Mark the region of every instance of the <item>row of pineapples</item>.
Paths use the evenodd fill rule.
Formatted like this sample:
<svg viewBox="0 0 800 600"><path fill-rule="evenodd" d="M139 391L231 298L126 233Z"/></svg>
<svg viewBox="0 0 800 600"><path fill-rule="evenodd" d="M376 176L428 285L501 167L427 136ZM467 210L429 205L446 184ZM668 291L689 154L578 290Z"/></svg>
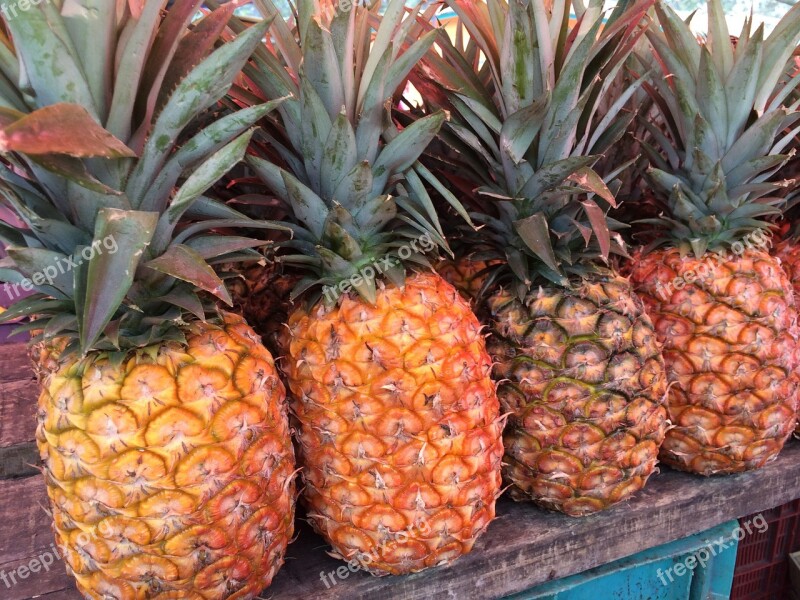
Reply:
<svg viewBox="0 0 800 600"><path fill-rule="evenodd" d="M4 20L0 48L0 197L15 216L0 225L8 256L0 266L0 279L36 291L3 314L3 321L26 316L39 352L41 390L37 434L59 547L85 598L253 598L273 580L292 536L297 471L311 522L343 559L361 561L375 574L412 572L451 561L469 550L494 517L503 469L512 496L572 515L589 514L631 497L655 470L657 460L704 476L756 468L775 458L796 424L797 311L790 279L769 251L769 231L799 187L790 172L800 117L800 94L790 55L800 40L800 8L792 9L769 36L749 21L736 41L729 36L720 0L709 0L708 37L700 43L670 8L644 0L605 13L601 1L445 0L458 17L455 36L435 27L439 3L407 9L403 0L371 3L298 0L293 20L285 21L270 0L255 1L265 20L250 27L232 17L234 3L205 2L212 10L197 22L200 0L80 0L52 0L21 9L14 0L0 0ZM630 256L621 232L635 220L642 246ZM800 265L796 243L780 245L784 262ZM219 310L233 304L263 336L272 354L241 316ZM425 100L416 109L405 93L412 88Z"/></svg>

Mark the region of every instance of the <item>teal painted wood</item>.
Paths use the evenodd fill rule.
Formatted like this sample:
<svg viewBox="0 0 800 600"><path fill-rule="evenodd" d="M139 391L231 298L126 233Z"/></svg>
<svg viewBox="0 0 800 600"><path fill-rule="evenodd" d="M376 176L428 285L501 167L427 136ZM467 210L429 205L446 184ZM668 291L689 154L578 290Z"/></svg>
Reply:
<svg viewBox="0 0 800 600"><path fill-rule="evenodd" d="M739 526L737 521L730 521L709 530L584 572L576 575L545 584L506 599L510 600L728 600L732 586L738 541Z"/></svg>

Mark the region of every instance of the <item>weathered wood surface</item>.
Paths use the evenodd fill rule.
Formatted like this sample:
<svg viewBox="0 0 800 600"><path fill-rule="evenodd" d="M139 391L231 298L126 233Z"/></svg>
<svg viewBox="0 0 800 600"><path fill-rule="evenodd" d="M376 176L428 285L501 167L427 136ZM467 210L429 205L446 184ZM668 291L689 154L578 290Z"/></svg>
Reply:
<svg viewBox="0 0 800 600"><path fill-rule="evenodd" d="M38 473L39 454L35 443L30 442L7 447L0 447L0 480L31 476Z"/></svg>
<svg viewBox="0 0 800 600"><path fill-rule="evenodd" d="M347 578L330 575L345 564L328 556L324 542L304 525L296 542L289 547L286 564L262 598L274 599L355 600L427 600L431 598L494 599L522 591L541 583L570 575L710 528L728 520L765 510L800 497L800 442L791 442L778 460L759 471L730 477L705 479L667 470L653 477L645 489L628 503L601 514L579 520L541 511L531 505L500 501L497 518L472 552L452 565L405 577L377 578L347 571ZM59 559L49 568L20 579L18 567L30 565L54 548L45 490L41 476L28 476L36 459L34 438L37 385L23 345L5 346L0 354L0 599L19 600L36 597L48 600L76 600L79 596ZM7 587L1 575L16 573L16 583ZM328 574L326 587L320 573Z"/></svg>
<svg viewBox="0 0 800 600"><path fill-rule="evenodd" d="M23 343L12 343L0 346L0 382L17 381L25 378L34 376L31 361L28 352L27 344Z"/></svg>
<svg viewBox="0 0 800 600"><path fill-rule="evenodd" d="M35 417L38 394L38 387L25 344L0 345L0 361L0 447L6 447L21 443L34 441L35 432Z"/></svg>
<svg viewBox="0 0 800 600"><path fill-rule="evenodd" d="M35 380L29 379L0 383L0 447L7 447L21 443L29 442L35 440L35 416L37 408L37 385Z"/></svg>
<svg viewBox="0 0 800 600"><path fill-rule="evenodd" d="M0 359L0 480L34 475L37 471L35 466L38 462L38 452L35 445L35 416L37 405L38 388L25 344L18 343L1 346Z"/></svg>
<svg viewBox="0 0 800 600"><path fill-rule="evenodd" d="M54 556L49 570L40 569L40 573L30 573L23 580L17 575L20 566L29 567L33 559L40 562L45 553L54 553L52 546L54 540L50 525L50 517L46 511L48 501L42 477L36 476L23 479L0 481L0 597L4 600L21 600L52 592L60 592L62 598L77 599L79 595L66 574L63 562Z"/></svg>
<svg viewBox="0 0 800 600"><path fill-rule="evenodd" d="M80 596L74 588L71 588L41 595L32 596L32 600L80 600Z"/></svg>
<svg viewBox="0 0 800 600"><path fill-rule="evenodd" d="M716 526L728 520L765 510L800 497L800 442L790 442L778 460L759 471L735 476L705 479L668 470L652 478L647 487L630 502L595 516L579 519L544 512L532 506L502 501L498 508L498 516L471 554L448 566L405 577L374 578L359 572L325 586L319 573L331 573L344 564L327 556L324 542L303 526L297 541L289 547L286 564L262 597L272 599L357 600L429 600L433 598L492 599L516 593L552 579L564 577ZM0 481L0 571L8 572L47 551L52 540L48 516L38 504L45 502L45 491L40 476L11 481ZM60 563L48 573L35 574L8 590L0 580L0 599L21 600L39 594L50 600L79 598Z"/></svg>

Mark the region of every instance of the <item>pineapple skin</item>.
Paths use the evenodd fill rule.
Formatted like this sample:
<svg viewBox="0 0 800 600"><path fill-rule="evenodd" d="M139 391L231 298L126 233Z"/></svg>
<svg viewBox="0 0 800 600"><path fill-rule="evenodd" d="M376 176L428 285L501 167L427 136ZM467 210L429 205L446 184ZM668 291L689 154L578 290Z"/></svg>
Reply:
<svg viewBox="0 0 800 600"><path fill-rule="evenodd" d="M486 269L499 263L499 261L474 260L467 256L454 259L441 259L434 267L436 272L455 288L464 298L471 302L477 299L482 287L488 276Z"/></svg>
<svg viewBox="0 0 800 600"><path fill-rule="evenodd" d="M32 363L38 382L41 384L47 374L57 371L59 367L59 359L67 345L67 339L62 337L42 341L32 344L29 348L28 353ZM42 332L35 330L34 335Z"/></svg>
<svg viewBox="0 0 800 600"><path fill-rule="evenodd" d="M776 457L795 426L798 403L797 354L797 317L791 285L778 260L762 250L748 249L740 255L714 256L708 253L701 260L691 255L682 256L678 249L656 250L645 257L633 257L632 281L645 302L661 343L671 385L668 402L669 417L673 424L662 447L661 460L675 468L703 475L726 474L759 468ZM708 276L691 281L686 275L704 268L708 270ZM666 288L677 277L683 277L682 289Z"/></svg>
<svg viewBox="0 0 800 600"><path fill-rule="evenodd" d="M301 279L300 275L284 273L273 263L269 263L265 266L258 264L250 266L242 270L242 278L232 286L232 298L236 312L243 315L246 320L262 338L264 344L275 357L283 357L286 353L286 323L293 304L290 294Z"/></svg>
<svg viewBox="0 0 800 600"><path fill-rule="evenodd" d="M374 307L353 295L346 295L332 308L318 302L310 310L296 309L289 322L289 349L286 371L293 411L299 421L298 444L305 485L304 497L312 524L341 558L358 563L375 575L407 573L450 562L468 552L495 515L495 501L501 490L502 426L495 386L490 377L491 364L479 322L455 289L434 273L410 274L403 288L388 286L379 289Z"/></svg>
<svg viewBox="0 0 800 600"><path fill-rule="evenodd" d="M796 240L787 238L778 242L773 248L773 255L781 261L781 265L789 278L794 292L795 304L800 298L800 249ZM800 438L800 421L795 426L795 436ZM800 398L798 401L798 412L800 412ZM798 356L798 367L800 367L800 356Z"/></svg>
<svg viewBox="0 0 800 600"><path fill-rule="evenodd" d="M56 541L82 595L88 599L193 598L202 599L253 598L269 585L280 566L294 527L295 469L284 390L269 353L241 318L226 314L224 325L198 324L188 327L187 344L166 343L129 356L118 367L95 354L77 361L62 361L54 372L44 373L39 404L37 438L53 513Z"/></svg>
<svg viewBox="0 0 800 600"><path fill-rule="evenodd" d="M500 290L486 301L490 327L489 350L495 360L495 378L501 382L498 393L504 413L510 414L505 433L504 475L511 485L510 496L517 501L531 500L542 507L578 517L594 513L626 499L642 488L654 470L667 425L665 404L667 382L664 364L651 322L627 280L614 274L593 276L571 288L540 288L529 292L523 302L507 290Z"/></svg>

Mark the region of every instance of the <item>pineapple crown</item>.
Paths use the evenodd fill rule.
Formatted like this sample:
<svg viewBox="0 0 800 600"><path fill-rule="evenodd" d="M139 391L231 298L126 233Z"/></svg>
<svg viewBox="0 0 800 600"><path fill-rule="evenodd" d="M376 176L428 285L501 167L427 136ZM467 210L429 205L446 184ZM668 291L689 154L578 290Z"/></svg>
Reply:
<svg viewBox="0 0 800 600"><path fill-rule="evenodd" d="M783 153L800 131L797 92L800 76L790 74L787 64L800 39L800 5L793 7L765 39L763 25L752 31L752 17L748 18L737 41L730 38L721 1L708 0L708 37L701 43L671 8L660 3L655 8L660 27L647 31L653 52L636 57L640 63L663 74L647 86L663 117L665 131L643 120L649 139L642 144L652 165L647 174L666 211L661 217L643 221L654 226L656 237L649 248L670 244L699 255L726 246L754 230L766 227L765 216L779 214L785 200L774 193L779 190L790 191L798 185L798 180L777 180L776 175L791 156Z"/></svg>
<svg viewBox="0 0 800 600"><path fill-rule="evenodd" d="M306 294L313 301L320 285L333 288L349 278L354 288L367 302L374 302L378 272L400 286L405 278L404 262L431 268L416 240L424 236L428 246L449 249L426 183L439 191L465 218L469 218L457 199L417 160L443 123L445 115L441 112L419 119L400 129L391 119L391 98L403 85L411 69L430 48L436 32L423 33L421 23L432 18L436 7L423 13L421 5L407 11L404 0L390 0L380 17L381 2L348 4L298 0L294 28L276 18L266 47L258 50L245 68L246 85L231 94L242 105L265 98L289 97L279 108L281 121L265 128L263 139L277 156L248 156L248 163L272 192L293 208L293 236L280 260L307 272L292 295ZM267 18L278 12L270 0L254 2Z"/></svg>
<svg viewBox="0 0 800 600"><path fill-rule="evenodd" d="M188 25L200 6L201 0L177 0L165 15L166 0L140 2L74 1L36 3L23 12L10 0L0 0L5 25L0 36L0 200L6 211L0 234L9 254L0 264L0 279L35 291L2 315L4 322L25 315L33 319L21 329L38 330L38 336L68 338L67 351L123 351L167 340L182 340L184 320L217 315L210 296L231 303L224 285L209 263L259 258L255 240L209 234L220 227L275 227L268 223L254 223L237 212L203 194L244 155L254 124L278 105L277 101L228 115L200 129L198 116L218 103L266 31L267 24L256 26L215 50L216 41L232 15L232 5L209 14L190 31Z"/></svg>
<svg viewBox="0 0 800 600"><path fill-rule="evenodd" d="M622 238L615 231L622 225L608 218L607 210L616 205L612 192L592 166L621 136L634 116L622 110L642 80L620 88L617 76L644 29L644 18L651 2L644 2L625 10L619 6L604 22L602 0L593 0L585 7L576 2L577 23L570 25L570 2L563 0L546 3L529 0L489 0L485 3L468 0L445 0L456 13L468 37L460 32L454 45L444 33L436 40L442 53L429 52L418 74L419 86L432 101L451 108L453 116L440 137L454 153L453 161L459 171L473 174L477 194L495 199L492 212L472 215L473 219L486 225L497 257L505 259L511 272L503 267L487 280L486 289L509 278L522 296L537 278L565 286L571 276L582 276L599 268L598 259L606 263L610 254L625 254ZM607 103L608 111L601 115L598 109L611 90L621 90L618 97ZM625 164L607 178L612 180L625 168Z"/></svg>

